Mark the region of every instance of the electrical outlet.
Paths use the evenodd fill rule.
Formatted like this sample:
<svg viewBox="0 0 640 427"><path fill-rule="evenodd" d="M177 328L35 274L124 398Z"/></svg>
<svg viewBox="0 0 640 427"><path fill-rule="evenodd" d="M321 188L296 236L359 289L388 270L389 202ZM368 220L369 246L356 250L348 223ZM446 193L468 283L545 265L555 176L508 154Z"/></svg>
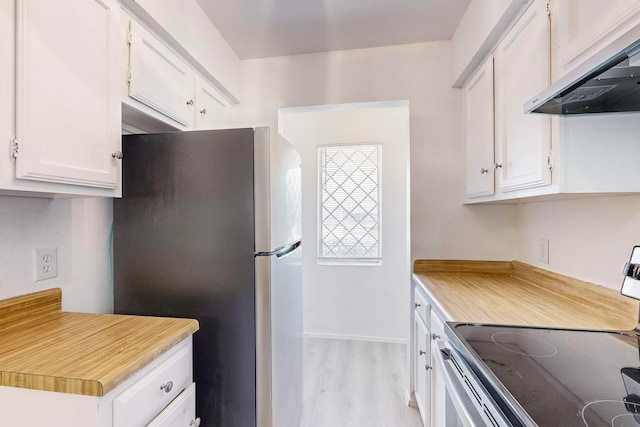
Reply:
<svg viewBox="0 0 640 427"><path fill-rule="evenodd" d="M35 255L35 259L36 281L40 281L52 278L57 277L57 248L43 248L34 250Z"/></svg>
<svg viewBox="0 0 640 427"><path fill-rule="evenodd" d="M549 262L549 240L547 239L539 239L538 246L538 261L544 263L548 264Z"/></svg>

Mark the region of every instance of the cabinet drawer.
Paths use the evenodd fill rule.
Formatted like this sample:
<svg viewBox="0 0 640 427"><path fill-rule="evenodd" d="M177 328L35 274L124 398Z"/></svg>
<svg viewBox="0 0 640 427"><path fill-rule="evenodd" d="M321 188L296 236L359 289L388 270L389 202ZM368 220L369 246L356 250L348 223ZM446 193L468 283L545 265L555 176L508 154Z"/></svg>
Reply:
<svg viewBox="0 0 640 427"><path fill-rule="evenodd" d="M155 418L145 427L195 427L199 425L199 421L195 416L195 383L193 383L185 390L168 406Z"/></svg>
<svg viewBox="0 0 640 427"><path fill-rule="evenodd" d="M430 327L430 305L427 300L421 292L416 288L414 291L414 306L416 312L425 323L428 328Z"/></svg>
<svg viewBox="0 0 640 427"><path fill-rule="evenodd" d="M191 345L187 345L158 366L114 399L113 408L113 415L114 425L121 427L137 427L145 425L152 419L189 385L192 383L192 350Z"/></svg>

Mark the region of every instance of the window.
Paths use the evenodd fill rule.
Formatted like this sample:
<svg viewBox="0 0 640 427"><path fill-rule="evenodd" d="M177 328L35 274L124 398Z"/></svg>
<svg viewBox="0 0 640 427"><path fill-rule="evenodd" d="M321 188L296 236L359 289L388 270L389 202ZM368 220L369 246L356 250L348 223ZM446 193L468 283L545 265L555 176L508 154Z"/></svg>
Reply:
<svg viewBox="0 0 640 427"><path fill-rule="evenodd" d="M318 148L319 194L319 238L318 263L326 263L381 264L381 241L380 212L381 144L360 144L358 145L344 145L322 146Z"/></svg>

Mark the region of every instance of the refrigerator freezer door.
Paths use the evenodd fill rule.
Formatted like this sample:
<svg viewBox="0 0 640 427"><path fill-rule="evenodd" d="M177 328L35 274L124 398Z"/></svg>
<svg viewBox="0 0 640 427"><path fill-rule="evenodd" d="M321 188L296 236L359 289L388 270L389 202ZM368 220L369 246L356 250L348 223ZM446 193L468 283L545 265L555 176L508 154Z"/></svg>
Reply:
<svg viewBox="0 0 640 427"><path fill-rule="evenodd" d="M194 377L198 387L195 406L204 426L254 426L256 421L255 371L255 310L253 157L254 153L254 129L184 132L127 136L123 138L124 163L123 174L123 198L114 200L114 302L116 313L197 318L201 328L194 336Z"/></svg>
<svg viewBox="0 0 640 427"><path fill-rule="evenodd" d="M284 139L278 135L271 138L269 128L257 128L255 132L256 192L256 251L271 251L280 247L289 245L301 239L301 159L296 149Z"/></svg>

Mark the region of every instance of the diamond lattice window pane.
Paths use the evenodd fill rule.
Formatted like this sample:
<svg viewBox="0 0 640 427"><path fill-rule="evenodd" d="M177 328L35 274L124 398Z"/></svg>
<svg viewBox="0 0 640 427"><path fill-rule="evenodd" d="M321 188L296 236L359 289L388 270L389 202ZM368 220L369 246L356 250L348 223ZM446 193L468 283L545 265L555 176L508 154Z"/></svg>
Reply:
<svg viewBox="0 0 640 427"><path fill-rule="evenodd" d="M380 236L380 166L381 144L370 144L372 145L334 146L319 147L320 201L319 211L320 229L319 256L323 258L347 258L376 259L380 258L379 246Z"/></svg>

